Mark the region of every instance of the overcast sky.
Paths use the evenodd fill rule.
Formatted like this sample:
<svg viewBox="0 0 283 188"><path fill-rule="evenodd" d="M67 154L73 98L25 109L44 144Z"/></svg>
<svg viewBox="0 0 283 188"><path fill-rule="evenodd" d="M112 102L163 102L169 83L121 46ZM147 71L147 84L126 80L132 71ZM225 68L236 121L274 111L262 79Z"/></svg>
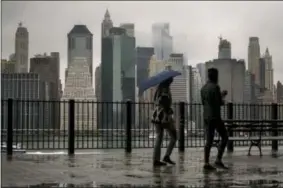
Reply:
<svg viewBox="0 0 283 188"><path fill-rule="evenodd" d="M24 26L28 28L30 40L29 49L29 58L38 53L56 51L60 52L61 58L61 78L64 78L64 72L67 62L67 34L75 24L85 24L93 34L93 41L94 69L100 62L100 50L101 24L106 8L109 9L112 20L116 26L123 22L130 22L135 23L137 46L151 46L151 25L155 22L170 22L171 32L174 38L175 36L174 47L176 52L180 51L188 53L189 64L194 65L217 57L218 37L220 34L232 43L232 57L247 60L248 37L257 35L260 39L261 54L268 47L273 59L275 81L279 80L283 81L283 2L278 1L274 2L265 1L259 2L238 2L234 1L228 2L184 2L169 1L165 2L158 1L152 2L148 1L142 2L102 2L88 1L84 2L76 1L65 1L61 2L53 1L22 1L18 2L14 1L12 2L2 2L2 58L7 58L10 54L14 52L14 35L19 22L22 21ZM183 35L187 40L182 40Z"/></svg>

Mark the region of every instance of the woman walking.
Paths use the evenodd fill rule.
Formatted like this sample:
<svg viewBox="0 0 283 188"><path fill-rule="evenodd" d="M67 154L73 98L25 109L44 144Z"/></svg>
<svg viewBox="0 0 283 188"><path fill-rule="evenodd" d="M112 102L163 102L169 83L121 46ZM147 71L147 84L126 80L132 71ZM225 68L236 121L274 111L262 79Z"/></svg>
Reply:
<svg viewBox="0 0 283 188"><path fill-rule="evenodd" d="M177 138L177 132L175 127L173 118L172 99L170 88L171 83L173 82L173 78L170 78L166 80L159 84L155 93L154 99L154 103L155 107L152 118L152 122L155 126L157 137L155 143L153 157L153 165L156 166L163 166L167 164L167 163L170 164L175 165L175 161L174 163L170 158L170 156L174 148ZM161 153L161 146L163 141L164 129L167 131L170 137L170 142L167 149L166 153L163 159L163 161L160 161Z"/></svg>

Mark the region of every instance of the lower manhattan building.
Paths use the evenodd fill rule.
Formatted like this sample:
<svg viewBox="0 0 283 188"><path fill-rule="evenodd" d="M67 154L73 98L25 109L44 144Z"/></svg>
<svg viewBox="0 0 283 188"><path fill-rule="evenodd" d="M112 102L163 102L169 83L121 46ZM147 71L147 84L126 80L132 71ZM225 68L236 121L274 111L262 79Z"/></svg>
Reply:
<svg viewBox="0 0 283 188"><path fill-rule="evenodd" d="M50 100L49 95L50 91L50 87L49 83L41 80L39 75L35 73L1 73L1 99L3 100L14 99L13 106L13 110L14 128L21 129L35 129L52 128L53 124L51 120L51 111L50 107L47 103L38 101ZM1 123L2 129L7 129L7 101L3 101L1 113Z"/></svg>
<svg viewBox="0 0 283 188"><path fill-rule="evenodd" d="M244 102L245 80L245 74L246 76L245 67L245 63L243 60L229 59L214 59L214 60L206 62L206 65L207 69L212 68L217 68L219 72L219 83L221 90L227 90L228 92L227 96L225 98L226 102L238 103L242 103ZM238 109L236 114L234 115L237 115L237 119L243 118L242 116L244 112L244 108L242 109ZM223 114L225 119L227 114Z"/></svg>
<svg viewBox="0 0 283 188"><path fill-rule="evenodd" d="M76 57L78 58L73 58L73 61L69 65L67 69L68 73L66 77L65 86L62 98L63 101L67 101L71 99L76 100L75 107L75 130L97 130L97 102L95 96L94 90L92 87L91 77L89 69L89 65L86 58L80 57ZM61 108L61 129L68 130L68 103L63 102Z"/></svg>

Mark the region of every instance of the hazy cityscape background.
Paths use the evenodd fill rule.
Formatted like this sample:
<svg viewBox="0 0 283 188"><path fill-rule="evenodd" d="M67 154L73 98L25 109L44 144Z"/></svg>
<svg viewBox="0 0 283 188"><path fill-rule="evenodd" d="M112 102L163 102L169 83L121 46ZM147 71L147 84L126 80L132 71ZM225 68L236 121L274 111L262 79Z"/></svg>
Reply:
<svg viewBox="0 0 283 188"><path fill-rule="evenodd" d="M165 69L174 69L182 72L182 76L176 77L171 87L174 102L184 101L190 103L200 103L199 90L206 81L206 69L212 67L216 67L220 73L219 85L228 91L227 102L252 104L273 103L283 103L283 63L282 47L283 43L283 25L279 23L282 14L283 3L279 2L96 2L14 2L2 2L2 22L1 93L2 99L41 100L87 100L89 103L78 103L76 107L77 129L117 128L124 122L122 115L114 116L110 114L125 114L125 109L123 105L111 104L103 105L96 102L110 102L131 100L135 102L151 102L154 94L154 89L145 92L142 96L138 96L138 86L141 81ZM15 114L25 123L17 124L18 128L43 128L64 129L68 122L67 115L67 103L46 104L42 102L32 103L20 102L15 110ZM147 106L137 105L132 109L133 123L139 128L148 128L148 120L151 109ZM248 108L243 106L237 113L236 119L247 117L252 119L271 118L271 111L267 108ZM185 109L189 120L201 128L202 110L200 105L189 106ZM41 119L46 119L41 124Z"/></svg>

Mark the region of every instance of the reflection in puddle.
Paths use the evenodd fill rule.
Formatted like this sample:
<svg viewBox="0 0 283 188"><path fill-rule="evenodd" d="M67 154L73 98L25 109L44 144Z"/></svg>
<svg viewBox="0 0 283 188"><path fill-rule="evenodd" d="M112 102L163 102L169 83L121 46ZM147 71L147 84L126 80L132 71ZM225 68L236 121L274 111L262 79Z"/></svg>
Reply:
<svg viewBox="0 0 283 188"><path fill-rule="evenodd" d="M283 186L283 182L281 182L274 180L253 180L233 182L229 182L220 179L218 180L209 181L205 176L203 183L203 185L177 185L177 183L173 181L174 182L168 183L171 181L167 181L164 185L160 185L160 180L159 182L155 182L155 184L151 185L146 184L142 185L121 184L117 185L107 184L102 184L98 185L94 182L91 182L79 184L55 183L45 183L41 184L24 186L19 186L22 188L26 187L33 188L50 188L54 187L71 188L81 188L90 187L94 188L98 187L103 188L140 188L157 187L155 186L161 187L165 186L166 187L183 188L187 187L194 188L244 188L278 188L282 186ZM12 186L16 188L18 187Z"/></svg>

